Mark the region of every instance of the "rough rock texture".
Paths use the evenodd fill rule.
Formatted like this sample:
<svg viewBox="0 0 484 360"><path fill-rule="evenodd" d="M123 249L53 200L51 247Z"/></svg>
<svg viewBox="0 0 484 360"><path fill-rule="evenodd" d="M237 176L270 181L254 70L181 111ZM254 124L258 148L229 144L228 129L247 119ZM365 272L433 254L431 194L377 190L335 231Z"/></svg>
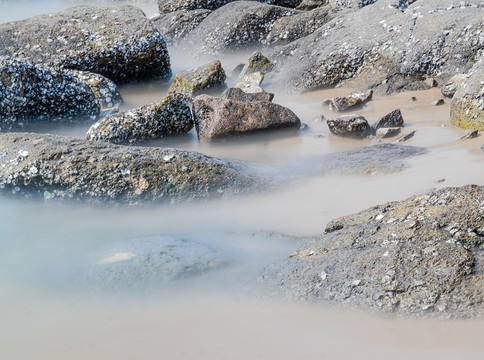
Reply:
<svg viewBox="0 0 484 360"><path fill-rule="evenodd" d="M169 13L180 10L187 10L204 9L215 10L227 4L237 0L159 0L159 8L161 13ZM263 3L293 8L297 6L301 3L301 0L255 0Z"/></svg>
<svg viewBox="0 0 484 360"><path fill-rule="evenodd" d="M404 120L400 110L396 109L381 118L371 126L373 130L374 131L375 131L381 128L386 128L403 127L404 125Z"/></svg>
<svg viewBox="0 0 484 360"><path fill-rule="evenodd" d="M264 74L272 70L274 66L267 57L266 57L259 51L255 51L248 59L246 64L244 66L239 75L239 79L243 78L245 75L249 75L253 73L258 72Z"/></svg>
<svg viewBox="0 0 484 360"><path fill-rule="evenodd" d="M321 6L327 5L328 1L326 0L303 0L296 8L296 9L301 10L312 10Z"/></svg>
<svg viewBox="0 0 484 360"><path fill-rule="evenodd" d="M87 140L99 140L119 144L131 144L149 139L161 138L170 135L187 133L193 128L194 122L190 101L184 94L171 94L160 101L121 113L106 116L90 127L86 135Z"/></svg>
<svg viewBox="0 0 484 360"><path fill-rule="evenodd" d="M179 40L180 40L199 25L211 12L211 10L203 9L197 9L195 10L181 10L162 15L156 19L152 19L152 21L161 34L163 34L164 39L168 45L177 44Z"/></svg>
<svg viewBox="0 0 484 360"><path fill-rule="evenodd" d="M476 56L484 44L483 32L484 4L478 0L469 0L461 5L448 0L438 0L416 1L404 12L395 6L396 0L381 0L356 11L343 12L310 35L273 50L268 56L276 63L276 70L270 73L270 79L274 88L288 87L290 91L300 92L338 84L349 78L353 81L342 85L355 85L357 90L364 89L373 89L378 95L406 90L429 88L424 81L428 76L435 76L439 82L444 82L457 72L465 72L477 61Z"/></svg>
<svg viewBox="0 0 484 360"><path fill-rule="evenodd" d="M473 128L479 130L484 130L484 52L480 59L466 76L466 80L458 87L451 102L451 122L455 125L468 129Z"/></svg>
<svg viewBox="0 0 484 360"><path fill-rule="evenodd" d="M239 88L228 88L221 96L222 99L227 99L236 101L241 102L252 102L257 101L268 102L272 102L273 98L274 98L274 94L263 91L262 92L248 93Z"/></svg>
<svg viewBox="0 0 484 360"><path fill-rule="evenodd" d="M237 135L242 135L264 130L289 129L299 129L301 123L298 117L289 109L279 105L268 102L253 102L249 103L223 99L205 95L201 95L194 99L194 105L197 131L200 140L209 140Z"/></svg>
<svg viewBox="0 0 484 360"><path fill-rule="evenodd" d="M133 205L164 201L185 201L215 197L223 197L263 188L264 182L260 179L244 165L210 157L194 152L169 148L165 149L115 145L104 142L97 142L50 135L23 133L2 133L0 137L0 193L6 196L41 198L48 200L60 200L65 199L80 200L101 205L122 203Z"/></svg>
<svg viewBox="0 0 484 360"><path fill-rule="evenodd" d="M179 93L187 95L189 97L193 97L208 89L222 88L225 84L226 75L219 60L210 63L194 69L178 72L172 81L169 89L168 90L169 93Z"/></svg>
<svg viewBox="0 0 484 360"><path fill-rule="evenodd" d="M349 137L364 138L369 135L370 135L371 131L370 125L369 125L367 120L363 116L354 114L350 114L348 115L344 115L334 119L327 120L328 127L332 134L339 136Z"/></svg>
<svg viewBox="0 0 484 360"><path fill-rule="evenodd" d="M386 127L384 128L380 128L376 130L375 135L379 138L388 138L393 137L400 134L401 130L401 128L399 127Z"/></svg>
<svg viewBox="0 0 484 360"><path fill-rule="evenodd" d="M320 301L341 306L374 310L412 316L471 317L484 314L484 253L483 249L484 231L484 186L469 185L461 188L446 188L426 194L414 196L403 201L386 203L355 214L333 220L326 227L326 233L311 239L290 257L288 261L272 269L266 279L273 282L275 287L281 287L291 298Z"/></svg>
<svg viewBox="0 0 484 360"><path fill-rule="evenodd" d="M464 74L456 74L448 81L446 83L442 88L441 91L444 96L452 98L454 95L457 89L466 79L466 75Z"/></svg>
<svg viewBox="0 0 484 360"><path fill-rule="evenodd" d="M244 48L259 47L266 42L265 38L270 31L274 22L281 17L292 15L299 12L298 11L282 7L264 4L253 1L234 1L214 11L209 15L192 31L180 42L180 46L185 47L193 56L210 55L216 55L229 52L233 52Z"/></svg>
<svg viewBox="0 0 484 360"><path fill-rule="evenodd" d="M25 58L33 62L55 65L75 70L82 70L97 73L117 82L168 77L171 75L169 57L163 37L140 9L132 6L126 6L111 8L102 8L87 6L80 6L54 14L37 16L21 21L0 24L0 55Z"/></svg>
<svg viewBox="0 0 484 360"><path fill-rule="evenodd" d="M260 87L260 86L264 78L264 74L260 72L256 72L248 75L243 76L234 86L234 88L238 88L240 89L246 93L261 93L265 91Z"/></svg>
<svg viewBox="0 0 484 360"><path fill-rule="evenodd" d="M14 60L0 57L0 127L2 131L21 128L25 122L34 121L52 120L56 118L64 121L68 121L80 116L88 117L95 120L100 112L100 101L85 80L78 73L74 74L61 69L56 69L43 65L34 65L26 61ZM82 74L89 79L96 78L95 74ZM106 80L111 86L115 85Z"/></svg>
<svg viewBox="0 0 484 360"><path fill-rule="evenodd" d="M345 111L351 108L362 105L371 100L373 95L373 90L369 90L362 93L353 93L345 97L336 97L329 99L323 100L323 105L329 107L330 110L335 111Z"/></svg>

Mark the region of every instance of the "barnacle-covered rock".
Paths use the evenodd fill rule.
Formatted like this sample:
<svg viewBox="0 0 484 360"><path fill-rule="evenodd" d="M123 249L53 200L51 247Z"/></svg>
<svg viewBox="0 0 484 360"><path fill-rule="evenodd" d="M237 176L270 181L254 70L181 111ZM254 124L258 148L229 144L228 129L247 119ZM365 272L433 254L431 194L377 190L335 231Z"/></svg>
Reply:
<svg viewBox="0 0 484 360"><path fill-rule="evenodd" d="M332 134L339 136L346 137L364 138L369 135L370 135L371 131L370 125L369 125L367 120L363 116L354 114L350 114L348 115L344 115L334 119L327 120L328 127Z"/></svg>
<svg viewBox="0 0 484 360"><path fill-rule="evenodd" d="M96 87L91 80L96 79L113 93L117 93L116 86L110 81L95 74L86 73L75 73L61 69L57 69L44 65L34 65L30 62L0 57L0 126L1 130L19 129L27 122L33 121L60 120L66 121L83 116L94 121L98 116L105 98L99 97L92 89Z"/></svg>
<svg viewBox="0 0 484 360"><path fill-rule="evenodd" d="M266 130L289 129L299 129L301 123L299 118L289 109L282 106L269 102L242 102L212 97L207 95L200 95L194 99L194 105L197 131L200 140L209 140L237 135L242 135Z"/></svg>
<svg viewBox="0 0 484 360"><path fill-rule="evenodd" d="M239 79L243 78L245 75L249 75L253 73L258 72L265 74L273 69L274 65L270 60L259 51L255 51L255 52L251 54L239 75Z"/></svg>
<svg viewBox="0 0 484 360"><path fill-rule="evenodd" d="M323 105L327 106L333 111L345 111L353 107L359 106L364 104L372 99L373 91L369 90L362 93L353 93L345 97L336 97L324 100Z"/></svg>
<svg viewBox="0 0 484 360"><path fill-rule="evenodd" d="M220 88L224 86L225 84L226 75L219 60L217 60L210 63L194 69L178 72L172 81L168 93L181 93L186 95L189 97L193 97L199 94L204 90Z"/></svg>
<svg viewBox="0 0 484 360"><path fill-rule="evenodd" d="M202 9L215 10L227 4L237 0L158 0L159 7L160 13L169 13L181 10L191 10ZM288 7L293 8L297 6L301 3L301 0L255 0L263 3L280 6Z"/></svg>
<svg viewBox="0 0 484 360"><path fill-rule="evenodd" d="M224 197L264 188L265 181L245 164L209 157L199 153L184 150L168 148L154 148L116 145L105 142L90 141L60 136L26 133L0 133L0 194L7 196L14 196L56 200L68 199L79 200L101 205L120 203L134 205L164 201L186 201L216 197Z"/></svg>
<svg viewBox="0 0 484 360"><path fill-rule="evenodd" d="M89 140L101 140L119 144L131 144L145 140L165 137L165 136L177 134L184 134L188 132L193 128L194 122L192 113L190 100L183 94L170 94L162 100L133 110L106 116L93 125L88 131L86 137Z"/></svg>
<svg viewBox="0 0 484 360"><path fill-rule="evenodd" d="M35 63L50 64L76 70L88 71L100 74L116 82L169 77L171 73L169 57L163 37L140 9L130 6L103 8L88 6L79 6L57 13L32 17L21 21L0 24L0 36L1 40L0 55L25 58Z"/></svg>

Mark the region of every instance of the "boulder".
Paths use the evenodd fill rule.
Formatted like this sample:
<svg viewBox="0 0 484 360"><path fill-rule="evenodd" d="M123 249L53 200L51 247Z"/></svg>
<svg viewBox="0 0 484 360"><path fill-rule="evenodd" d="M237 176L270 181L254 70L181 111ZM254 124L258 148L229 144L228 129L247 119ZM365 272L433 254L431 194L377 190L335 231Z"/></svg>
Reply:
<svg viewBox="0 0 484 360"><path fill-rule="evenodd" d="M169 57L163 37L140 9L132 6L125 6L109 8L102 8L90 6L78 6L58 13L37 16L19 21L0 24L0 36L2 44L0 48L0 56L18 57L27 59L34 63L43 63L75 70L89 71L100 74L116 82L121 82L169 77L171 74Z"/></svg>
<svg viewBox="0 0 484 360"><path fill-rule="evenodd" d="M116 86L108 80L97 75L85 73L81 74L53 68L45 65L34 65L30 62L4 58L0 58L0 127L2 131L21 128L26 122L43 121L49 120L68 121L85 117L92 121L97 118L106 99L105 97L96 97L102 94L94 90L96 81L90 80L97 79L112 92L117 93Z"/></svg>
<svg viewBox="0 0 484 360"><path fill-rule="evenodd" d="M179 93L184 94L189 97L193 97L199 94L205 90L212 89L221 88L225 86L226 75L221 64L218 60L191 70L182 71L176 74L168 90L169 93Z"/></svg>
<svg viewBox="0 0 484 360"><path fill-rule="evenodd" d="M195 10L180 10L162 15L156 18L151 20L159 31L163 35L164 39L168 45L176 44L185 36L202 22L211 12L211 10L203 9L197 9Z"/></svg>
<svg viewBox="0 0 484 360"><path fill-rule="evenodd" d="M481 55L480 59L466 76L466 80L458 87L451 102L451 123L462 128L471 129L484 130L484 55Z"/></svg>
<svg viewBox="0 0 484 360"><path fill-rule="evenodd" d="M393 110L393 111L386 115L381 118L371 126L374 132L381 128L388 128L403 127L404 125L404 120L400 110L398 109Z"/></svg>
<svg viewBox="0 0 484 360"><path fill-rule="evenodd" d="M194 122L192 113L190 100L183 94L171 94L160 101L131 110L106 116L91 126L86 135L87 140L106 141L117 144L132 144L151 139L155 139L177 134L186 134L193 128Z"/></svg>
<svg viewBox="0 0 484 360"><path fill-rule="evenodd" d="M466 74L456 74L448 81L445 84L442 88L441 91L444 96L451 98L453 97L458 87L464 82L466 78Z"/></svg>
<svg viewBox="0 0 484 360"><path fill-rule="evenodd" d="M338 136L347 137L364 138L371 134L371 129L366 118L360 115L352 114L348 115L344 115L334 119L328 119L326 122L331 133Z"/></svg>
<svg viewBox="0 0 484 360"><path fill-rule="evenodd" d="M349 308L354 308L412 316L439 317L473 317L484 315L484 279L482 275L484 254L482 247L484 232L484 186L470 185L458 188L446 188L406 199L376 206L358 213L333 220L327 226L324 234L311 238L286 261L266 272L263 278L276 289L294 299L316 301Z"/></svg>
<svg viewBox="0 0 484 360"><path fill-rule="evenodd" d="M0 138L0 193L5 196L16 196L22 198L38 198L48 200L77 200L99 205L109 205L120 204L137 205L145 203L190 201L218 197L232 196L265 187L265 182L244 164L236 162L213 158L195 152L169 148L156 148L114 145L106 142L97 142L52 135L25 133L1 133Z"/></svg>
<svg viewBox="0 0 484 360"><path fill-rule="evenodd" d="M213 55L234 52L243 48L259 47L266 42L265 38L270 31L273 24L279 18L297 13L298 11L278 6L264 4L253 1L234 1L214 11L209 15L192 31L180 42L180 46L184 48L194 56Z"/></svg>
<svg viewBox="0 0 484 360"><path fill-rule="evenodd" d="M273 98L274 98L274 94L263 91L261 92L248 93L239 88L228 88L221 96L222 99L227 99L236 101L241 102L252 102L256 101L261 102L259 101L266 102L272 102Z"/></svg>
<svg viewBox="0 0 484 360"><path fill-rule="evenodd" d="M482 46L482 19L484 15L484 8L480 0L469 0L464 5L449 3L443 6L440 0L417 1L409 5L407 10L403 11L397 6L395 0L380 0L375 3L354 11L342 11L332 20L322 26L310 35L273 50L267 54L278 67L268 76L273 88L286 88L291 92L302 92L337 85L352 87L356 89L372 89L377 94L387 94L407 90L429 88L424 79L434 77L443 83L457 72L465 72L476 62L475 58Z"/></svg>
<svg viewBox="0 0 484 360"><path fill-rule="evenodd" d="M299 129L301 123L299 118L289 109L273 103L267 102L242 102L212 97L207 95L200 95L194 99L194 105L197 131L200 140L211 140L231 136L242 135L267 130L290 129Z"/></svg>
<svg viewBox="0 0 484 360"><path fill-rule="evenodd" d="M274 66L267 57L265 57L260 51L256 51L248 58L247 62L242 69L239 75L239 79L241 79L245 76L254 73L259 72L263 74L267 73L267 72L271 71Z"/></svg>
<svg viewBox="0 0 484 360"><path fill-rule="evenodd" d="M362 93L353 93L345 97L336 97L329 99L323 100L323 105L329 107L330 110L335 111L345 111L351 108L362 105L371 100L372 99L373 91L369 90Z"/></svg>
<svg viewBox="0 0 484 360"><path fill-rule="evenodd" d="M191 10L202 9L215 10L227 4L237 0L160 0L158 1L160 13L169 13L181 10ZM297 6L301 3L301 0L255 0L263 3L293 8Z"/></svg>

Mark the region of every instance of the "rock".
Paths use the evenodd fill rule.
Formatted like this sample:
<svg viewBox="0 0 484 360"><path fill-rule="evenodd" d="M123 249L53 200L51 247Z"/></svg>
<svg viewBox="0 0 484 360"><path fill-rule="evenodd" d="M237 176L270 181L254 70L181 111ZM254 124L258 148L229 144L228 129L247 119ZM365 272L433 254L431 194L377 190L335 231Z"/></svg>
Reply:
<svg viewBox="0 0 484 360"><path fill-rule="evenodd" d="M323 101L323 105L329 107L333 111L345 111L353 107L359 106L364 104L372 99L373 91L369 90L363 93L353 93L345 97L338 97L327 99Z"/></svg>
<svg viewBox="0 0 484 360"><path fill-rule="evenodd" d="M443 86L441 90L442 94L446 97L452 98L454 95L458 87L464 82L466 78L466 74L456 74Z"/></svg>
<svg viewBox="0 0 484 360"><path fill-rule="evenodd" d="M165 78L171 76L169 57L163 37L140 9L130 6L103 8L88 6L78 6L58 13L37 16L23 20L0 25L0 36L2 43L0 55L27 59L34 63L43 63L75 70L89 71L100 74L116 82L135 81L158 78Z"/></svg>
<svg viewBox="0 0 484 360"><path fill-rule="evenodd" d="M200 95L194 99L194 105L197 131L200 140L211 140L231 136L242 135L267 130L290 129L299 129L301 123L298 117L289 109L279 105L268 102L251 102L249 103L223 99L204 95Z"/></svg>
<svg viewBox="0 0 484 360"><path fill-rule="evenodd" d="M237 0L159 0L159 9L161 13L169 13L174 12L180 10L189 10L204 9L215 10L225 5ZM300 4L301 0L255 0L257 1L269 4L287 7L294 8Z"/></svg>
<svg viewBox="0 0 484 360"><path fill-rule="evenodd" d="M340 11L335 18L305 37L267 52L267 56L276 64L276 68L268 78L273 88L286 88L290 92L302 92L336 85L347 86L354 85L355 90L370 89L380 95L409 90L425 89L429 86L423 81L429 77L434 77L444 82L457 72L467 72L475 62L477 54L482 47L481 33L484 8L480 0L469 0L463 5L442 6L442 2L438 0L418 1L408 6L407 11L401 11L394 0L378 0L377 2L354 11ZM469 20L463 24L462 18Z"/></svg>
<svg viewBox="0 0 484 360"><path fill-rule="evenodd" d="M180 42L180 46L190 52L192 56L217 55L234 52L243 48L259 47L266 42L265 38L270 31L273 24L279 18L297 13L298 11L282 7L264 4L253 1L234 1L214 11L209 15L192 31Z"/></svg>
<svg viewBox="0 0 484 360"><path fill-rule="evenodd" d="M387 128L380 128L376 130L376 136L380 138L388 138L393 137L401 133L401 128L399 127L389 127Z"/></svg>
<svg viewBox="0 0 484 360"><path fill-rule="evenodd" d="M308 11L322 6L327 5L328 1L326 0L304 0L295 8L299 10L304 10Z"/></svg>
<svg viewBox="0 0 484 360"><path fill-rule="evenodd" d="M334 119L330 119L326 121L327 124L331 133L338 136L353 137L360 138L364 138L370 134L370 127L366 119L362 116L354 114L344 115Z"/></svg>
<svg viewBox="0 0 484 360"><path fill-rule="evenodd" d="M264 74L260 72L256 72L245 76L239 81L234 85L234 88L238 88L247 93L261 93L265 91L260 87L260 85L264 78Z"/></svg>
<svg viewBox="0 0 484 360"><path fill-rule="evenodd" d="M176 44L185 36L199 25L211 12L211 10L203 9L197 9L193 10L180 10L166 14L163 14L159 17L153 20L152 21L155 26L161 34L163 34L164 39L168 45Z"/></svg>
<svg viewBox="0 0 484 360"><path fill-rule="evenodd" d="M254 93L245 93L242 89L238 88L228 88L221 96L222 99L226 99L233 100L239 102L252 102L256 101L261 102L259 101L266 102L272 102L273 98L274 98L274 94L263 91Z"/></svg>
<svg viewBox="0 0 484 360"><path fill-rule="evenodd" d="M106 116L90 127L86 135L87 140L106 141L117 144L132 144L146 140L160 138L176 134L186 134L193 128L194 120L192 113L190 100L184 94L171 94L160 101L121 113Z"/></svg>
<svg viewBox="0 0 484 360"><path fill-rule="evenodd" d="M381 118L375 123L372 126L372 130L376 131L381 128L389 128L402 127L404 126L404 122L403 117L400 110L396 109Z"/></svg>
<svg viewBox="0 0 484 360"><path fill-rule="evenodd" d="M413 131L401 137L396 140L395 143L399 143L404 142L410 139L415 135L415 131Z"/></svg>
<svg viewBox="0 0 484 360"><path fill-rule="evenodd" d="M445 103L444 99L439 99L437 100L436 100L430 103L431 105L435 106L439 106L445 104Z"/></svg>
<svg viewBox="0 0 484 360"><path fill-rule="evenodd" d="M240 81L244 76L249 75L253 73L259 72L264 74L272 70L273 66L274 66L267 57L264 56L260 51L256 51L250 56L247 62L243 68L239 76Z"/></svg>
<svg viewBox="0 0 484 360"><path fill-rule="evenodd" d="M481 55L480 59L466 76L466 79L463 84L458 87L451 102L451 123L457 126L468 129L473 128L479 130L484 130L484 55Z"/></svg>
<svg viewBox="0 0 484 360"><path fill-rule="evenodd" d="M459 140L464 140L471 139L475 138L479 136L479 132L477 130L473 129L466 131L463 135L459 136Z"/></svg>
<svg viewBox="0 0 484 360"><path fill-rule="evenodd" d="M306 243L285 261L264 272L265 287L279 294L283 293L294 299L324 302L334 305L410 316L461 317L473 318L484 315L484 294L481 290L484 285L482 274L484 254L481 244L483 238L478 233L484 224L484 186L469 185L461 188L446 188L425 194L414 196L408 199L379 205L352 215L345 216L331 221L326 228L333 230L322 235L307 239ZM360 280L358 288L353 286L354 280ZM327 274L323 282L321 278L322 273ZM308 257L308 250L314 253Z"/></svg>
<svg viewBox="0 0 484 360"><path fill-rule="evenodd" d="M221 64L218 60L191 70L182 71L176 74L168 90L169 93L179 93L187 95L189 97L193 97L199 94L205 90L211 89L222 88L225 84L226 75Z"/></svg>
<svg viewBox="0 0 484 360"><path fill-rule="evenodd" d="M279 18L274 23L271 30L266 37L266 45L281 45L286 44L309 35L334 18L336 14L335 8L326 5L325 7L319 8L309 11Z"/></svg>
<svg viewBox="0 0 484 360"><path fill-rule="evenodd" d="M75 73L42 65L34 65L30 62L0 57L0 127L2 131L22 128L25 123L51 120L64 121L71 121L83 117L92 121L98 117L104 97L97 98L98 92L94 91L96 86L89 80L103 77L92 74L82 73ZM117 94L116 85L103 78L101 84Z"/></svg>
<svg viewBox="0 0 484 360"><path fill-rule="evenodd" d="M228 196L264 188L266 184L253 171L241 163L213 158L194 152L183 150L114 145L106 142L97 142L52 135L25 133L2 133L0 137L0 193L5 196L12 196L50 200L77 200L99 205L111 205L120 204L137 205L145 203L186 201Z"/></svg>

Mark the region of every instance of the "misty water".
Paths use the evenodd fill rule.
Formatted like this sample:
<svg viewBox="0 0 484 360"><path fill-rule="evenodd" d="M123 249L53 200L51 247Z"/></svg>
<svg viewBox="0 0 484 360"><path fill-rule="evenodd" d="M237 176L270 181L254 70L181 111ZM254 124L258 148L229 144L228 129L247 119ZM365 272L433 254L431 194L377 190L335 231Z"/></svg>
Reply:
<svg viewBox="0 0 484 360"><path fill-rule="evenodd" d="M438 188L483 183L484 153L480 151L481 139L456 141L463 130L452 126L449 119L449 102L436 108L429 103L441 97L439 89L374 98L364 107L354 112L364 115L370 122L397 108L401 109L406 124L402 133L417 132L406 144L425 147L429 152L406 160L407 166L394 173L373 173L357 175L324 175L318 168L318 159L323 155L367 145L364 141L337 138L331 135L320 115L331 116L331 112L321 107L321 99L350 93L351 89L323 90L302 95L288 95L280 88L273 102L290 107L310 129L294 134L255 135L208 144L199 143L194 132L185 137L161 140L147 145L181 147L214 156L245 161L284 181L277 189L249 196L200 203L151 205L133 208L125 207L95 208L80 204L37 202L25 199L0 199L0 359L128 359L139 358L188 359L352 359L377 359L387 357L395 359L482 359L484 348L480 333L484 327L483 320L448 321L377 318L373 315L330 309L320 305L296 304L275 298L256 285L261 269L286 258L301 244L303 237L321 233L329 220L388 201L397 200ZM154 236L165 239L173 237L196 243L200 249L213 249L222 265L210 271L179 280L136 286L136 281L118 287L100 286L87 274L94 263L120 261L143 249L131 244ZM0 23L85 3L100 5L100 1L0 1ZM155 82L125 85L120 88L125 103L122 109L130 109L160 98L166 94L167 83ZM38 127L33 130L83 138L90 124ZM174 73L204 63L197 59L187 60L183 53L169 48ZM130 3L141 7L149 17L156 14L156 1L106 1L106 3ZM248 57L246 53L222 58L222 65L228 72ZM235 80L229 77L228 86Z"/></svg>

